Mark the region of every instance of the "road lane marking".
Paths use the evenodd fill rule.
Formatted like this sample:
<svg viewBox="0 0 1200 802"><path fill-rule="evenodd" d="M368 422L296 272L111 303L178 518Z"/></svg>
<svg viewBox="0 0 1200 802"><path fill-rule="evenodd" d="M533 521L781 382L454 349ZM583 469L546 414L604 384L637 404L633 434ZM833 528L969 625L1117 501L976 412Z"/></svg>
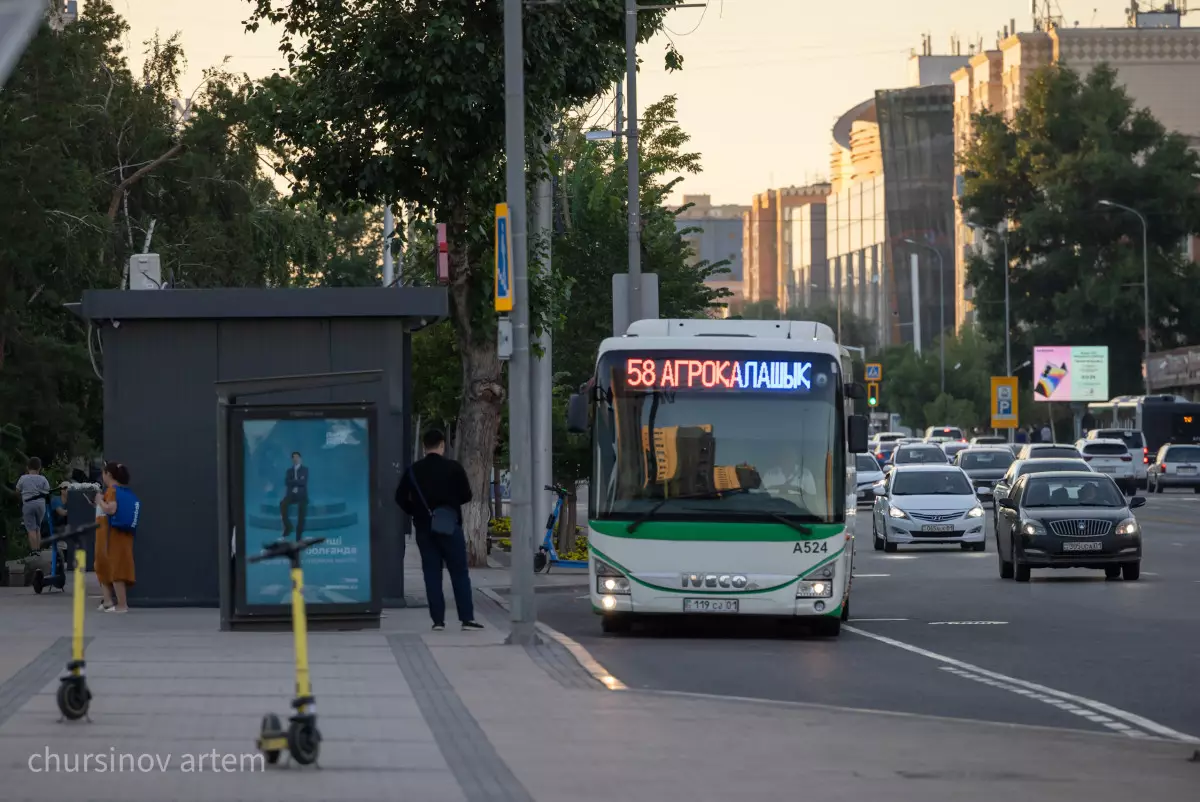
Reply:
<svg viewBox="0 0 1200 802"><path fill-rule="evenodd" d="M852 578L878 578L889 577L892 575L886 573L868 574L864 574L854 573Z"/></svg>
<svg viewBox="0 0 1200 802"><path fill-rule="evenodd" d="M904 642L846 624L844 629L867 638L922 656L971 675L969 678L1008 684L1027 691L1084 707L1118 721L1138 727L1157 736L1188 743L1200 743L1200 739L1175 730L1143 717L1098 701L999 673Z"/></svg>
<svg viewBox="0 0 1200 802"><path fill-rule="evenodd" d="M904 618L869 618L865 619L855 618L850 621L857 622L898 622L907 621L910 619Z"/></svg>
<svg viewBox="0 0 1200 802"><path fill-rule="evenodd" d="M927 622L931 625L1005 625L1009 622L1001 621L936 621L932 622Z"/></svg>
<svg viewBox="0 0 1200 802"><path fill-rule="evenodd" d="M941 670L946 671L962 678L984 684L997 689L1016 693L1032 700L1044 703L1131 737L1149 737L1147 733L1135 729L1128 725L1084 707L1026 689L1014 686L1008 683L989 679L952 666L940 666Z"/></svg>

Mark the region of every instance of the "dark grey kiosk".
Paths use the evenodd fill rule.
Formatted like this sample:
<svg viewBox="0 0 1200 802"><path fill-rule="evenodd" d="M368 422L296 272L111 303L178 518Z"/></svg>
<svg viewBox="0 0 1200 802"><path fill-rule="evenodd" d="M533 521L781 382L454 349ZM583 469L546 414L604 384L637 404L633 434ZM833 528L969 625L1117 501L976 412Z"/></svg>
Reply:
<svg viewBox="0 0 1200 802"><path fill-rule="evenodd" d="M129 593L130 605L221 607L222 628L233 628L242 621L287 617L282 603L239 612L239 556L236 552L236 522L245 519L261 533L274 526L273 538L287 534L296 509L278 503L270 509L284 511L284 523L268 522L267 505L242 501L235 477L246 475L232 419L321 417L370 421L369 498L357 514L370 523L370 601L327 605L331 619L378 619L380 607L404 607L403 536L408 524L391 495L413 452L411 424L411 335L448 315L448 297L443 288L369 288L124 290L88 290L74 310L92 326L93 353L104 381L104 457L127 464L144 509L135 540L136 582ZM343 499L313 498L306 536L326 536L320 529L354 517ZM309 607L318 627L322 605ZM243 547L252 554L261 544L251 541ZM318 445L309 456L324 458Z"/></svg>

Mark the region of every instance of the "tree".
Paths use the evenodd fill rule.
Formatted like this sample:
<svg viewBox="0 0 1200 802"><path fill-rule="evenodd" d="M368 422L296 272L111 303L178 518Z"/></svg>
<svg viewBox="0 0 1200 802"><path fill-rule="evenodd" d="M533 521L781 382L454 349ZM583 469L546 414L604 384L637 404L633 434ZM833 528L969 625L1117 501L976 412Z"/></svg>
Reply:
<svg viewBox="0 0 1200 802"><path fill-rule="evenodd" d="M936 343L919 354L908 345L897 345L885 349L879 358L883 372L880 394L880 408L900 415L903 423L915 429L941 424L986 428L990 423L990 376L999 374L997 370L1003 348L984 339L974 327L965 327L957 336L947 335L945 347L945 393L941 391L941 357ZM1033 414L1030 407L1022 405L1025 414Z"/></svg>
<svg viewBox="0 0 1200 802"><path fill-rule="evenodd" d="M0 185L9 190L0 194L0 428L21 433L21 452L40 457L45 464L93 452L102 439L103 395L93 362L103 362L86 325L64 308L87 289L120 287L127 257L148 247L161 255L165 278L177 286L277 286L309 283L321 274L338 234L318 206L289 204L264 175L256 135L255 94L246 78L211 69L184 116L176 105L184 56L176 37L151 39L141 75L132 74L120 44L129 28L108 2L90 0L76 22L57 31L43 24L0 94ZM0 513L6 523L16 520L15 500L0 493Z"/></svg>
<svg viewBox="0 0 1200 802"><path fill-rule="evenodd" d="M264 83L264 95L274 107L275 150L302 192L336 202L404 200L447 225L452 318L464 375L458 421L459 454L478 498L464 512L472 564L485 559L487 508L482 498L506 396L495 346L495 319L490 307L493 209L504 196L504 57L502 4L467 0L414 0L404 3L354 0L338 3L291 3L281 6L268 0L252 0L251 31L268 21L285 30L279 46L290 66L290 77L274 76ZM524 15L525 118L531 131L602 94L620 78L624 65L624 9L616 3L592 2L527 6ZM664 11L639 14L639 41L646 41L660 27ZM554 309L533 309L539 320L554 318ZM529 164L540 163L531 136Z"/></svg>
<svg viewBox="0 0 1200 802"><path fill-rule="evenodd" d="M974 117L974 136L962 159L966 175L962 208L967 221L994 228L1004 219L1011 220L1008 244L1011 260L1011 328L1014 364L1029 358L1033 345L1109 345L1111 393L1139 393L1142 388L1142 228L1136 216L1099 206L1106 199L1137 209L1148 219L1152 350L1186 345L1200 340L1200 297L1194 292L1200 273L1181 253L1180 242L1200 228L1200 207L1194 175L1200 171L1200 161L1181 134L1167 131L1147 110L1137 110L1112 69L1101 65L1083 78L1064 66L1054 64L1032 75L1021 108L1010 122L999 113L985 112ZM992 342L1003 341L1005 268L1000 247L970 259L967 276L976 289L975 304L983 335Z"/></svg>

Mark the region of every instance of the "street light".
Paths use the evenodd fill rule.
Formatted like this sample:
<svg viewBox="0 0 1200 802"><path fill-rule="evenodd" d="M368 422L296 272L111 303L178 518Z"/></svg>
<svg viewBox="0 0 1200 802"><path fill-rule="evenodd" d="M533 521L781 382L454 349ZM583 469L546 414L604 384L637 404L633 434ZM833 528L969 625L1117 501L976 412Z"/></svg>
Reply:
<svg viewBox="0 0 1200 802"><path fill-rule="evenodd" d="M944 298L944 263L942 255L938 249L928 244L919 242L910 238L904 238L904 242L913 246L925 248L933 252L938 260L939 270L939 302L940 324L939 342L940 352L940 392L945 395L945 351L944 347L945 327L944 313L945 309Z"/></svg>
<svg viewBox="0 0 1200 802"><path fill-rule="evenodd" d="M995 229L967 222L967 227L975 231L986 231L996 234L1003 244L1004 262L1004 268L1005 346L1006 376L1011 376L1013 372L1011 361L1010 314L1009 271L1009 259L1006 234L1008 229L1007 220L1003 220Z"/></svg>
<svg viewBox="0 0 1200 802"><path fill-rule="evenodd" d="M1151 333L1150 328L1149 299L1148 272L1148 227L1146 219L1140 212L1128 206L1108 200L1100 200L1098 205L1123 210L1136 216L1141 223L1143 231L1143 278L1144 312L1144 381L1145 395L1150 396L1149 371Z"/></svg>

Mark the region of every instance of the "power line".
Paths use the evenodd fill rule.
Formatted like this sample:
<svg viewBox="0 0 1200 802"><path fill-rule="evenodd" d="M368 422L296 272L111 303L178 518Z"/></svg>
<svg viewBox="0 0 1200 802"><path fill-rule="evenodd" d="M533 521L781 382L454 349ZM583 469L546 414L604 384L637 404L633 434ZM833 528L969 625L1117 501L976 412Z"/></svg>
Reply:
<svg viewBox="0 0 1200 802"><path fill-rule="evenodd" d="M699 19L694 28L686 33L681 34L669 28L664 22L663 26L666 31L679 37L687 36L696 32L702 24L710 5L711 0L706 0L705 5L702 11Z"/></svg>

